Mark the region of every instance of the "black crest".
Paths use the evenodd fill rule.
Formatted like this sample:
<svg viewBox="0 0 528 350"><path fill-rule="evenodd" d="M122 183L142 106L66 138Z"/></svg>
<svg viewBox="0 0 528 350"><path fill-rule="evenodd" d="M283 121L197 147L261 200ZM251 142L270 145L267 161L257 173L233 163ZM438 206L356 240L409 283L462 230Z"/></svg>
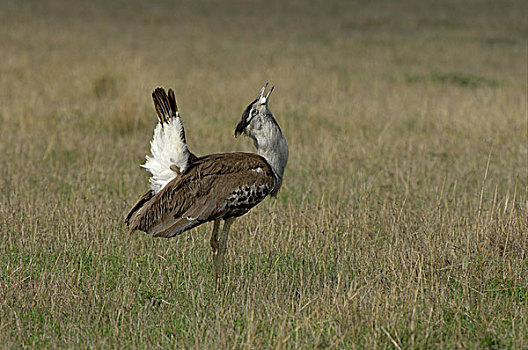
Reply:
<svg viewBox="0 0 528 350"><path fill-rule="evenodd" d="M243 112L242 117L235 130L235 136L238 136L243 133L244 129L246 128L249 123L248 120L250 112L252 107L257 101L257 99L256 99L250 103Z"/></svg>

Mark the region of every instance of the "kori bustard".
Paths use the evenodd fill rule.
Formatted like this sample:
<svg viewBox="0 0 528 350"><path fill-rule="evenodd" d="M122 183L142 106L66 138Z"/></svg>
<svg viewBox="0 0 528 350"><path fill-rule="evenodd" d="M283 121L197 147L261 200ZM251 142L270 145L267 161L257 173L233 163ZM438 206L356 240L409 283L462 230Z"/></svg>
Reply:
<svg viewBox="0 0 528 350"><path fill-rule="evenodd" d="M267 82L255 99L247 106L235 130L235 136L243 134L253 139L258 154L237 152L214 154L198 157L189 151L186 141L184 128L178 110L173 90L169 89L168 96L163 88L156 88L152 95L159 122L156 126L151 144L151 156L146 156L146 162L143 166L152 174L150 180L150 189L133 205L125 219L125 227L131 231L140 230L157 237L172 237L192 228L210 221L214 221L210 242L212 250L217 287L223 274L224 258L230 227L235 219L243 215L269 195L276 196L282 184L284 172L289 154L287 143L277 122L268 107L268 103L273 87L265 94ZM222 219L224 223L221 233L219 228Z"/></svg>

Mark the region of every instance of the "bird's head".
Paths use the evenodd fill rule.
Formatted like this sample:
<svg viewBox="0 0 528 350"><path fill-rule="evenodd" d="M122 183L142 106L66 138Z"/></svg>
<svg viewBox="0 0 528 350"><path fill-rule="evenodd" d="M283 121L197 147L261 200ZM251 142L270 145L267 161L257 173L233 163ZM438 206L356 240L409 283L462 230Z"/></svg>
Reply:
<svg viewBox="0 0 528 350"><path fill-rule="evenodd" d="M244 111L242 117L235 130L235 136L242 134L249 136L255 140L259 134L265 131L270 123L278 127L278 124L268 107L269 98L274 88L273 85L266 94L264 94L268 84L267 82L262 88L256 99L249 104Z"/></svg>

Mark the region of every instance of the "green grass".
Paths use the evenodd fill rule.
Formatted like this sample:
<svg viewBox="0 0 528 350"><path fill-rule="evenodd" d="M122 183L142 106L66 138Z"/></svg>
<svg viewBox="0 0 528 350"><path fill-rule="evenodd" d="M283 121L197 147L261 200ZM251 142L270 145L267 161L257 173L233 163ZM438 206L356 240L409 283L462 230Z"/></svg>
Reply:
<svg viewBox="0 0 528 350"><path fill-rule="evenodd" d="M528 121L526 115L526 24L522 2L433 3L407 2L303 2L226 3L174 5L167 2L77 3L50 1L0 4L0 47L3 54L0 70L0 345L6 348L31 347L84 348L88 347L281 348L524 348L528 342ZM123 215L147 186L148 173L140 169L156 120L149 93L157 86L174 87L191 149L198 154L253 149L250 141L231 137L242 112L266 80L277 86L270 104L290 145L290 158L281 192L234 223L229 240L223 289L216 293L209 242L210 223L167 241L139 233L128 235L122 228Z"/></svg>

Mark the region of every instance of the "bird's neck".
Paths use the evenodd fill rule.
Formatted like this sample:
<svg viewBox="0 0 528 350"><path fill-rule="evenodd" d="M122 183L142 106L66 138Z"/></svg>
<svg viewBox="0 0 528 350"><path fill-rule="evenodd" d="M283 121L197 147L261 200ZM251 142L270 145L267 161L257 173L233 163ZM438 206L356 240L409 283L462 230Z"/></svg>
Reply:
<svg viewBox="0 0 528 350"><path fill-rule="evenodd" d="M273 197L277 194L282 184L283 174L289 158L289 151L287 143L280 129L276 123L268 123L262 130L262 132L257 133L254 137L255 145L257 149L257 154L265 158L270 165L277 179L277 183L272 193Z"/></svg>

